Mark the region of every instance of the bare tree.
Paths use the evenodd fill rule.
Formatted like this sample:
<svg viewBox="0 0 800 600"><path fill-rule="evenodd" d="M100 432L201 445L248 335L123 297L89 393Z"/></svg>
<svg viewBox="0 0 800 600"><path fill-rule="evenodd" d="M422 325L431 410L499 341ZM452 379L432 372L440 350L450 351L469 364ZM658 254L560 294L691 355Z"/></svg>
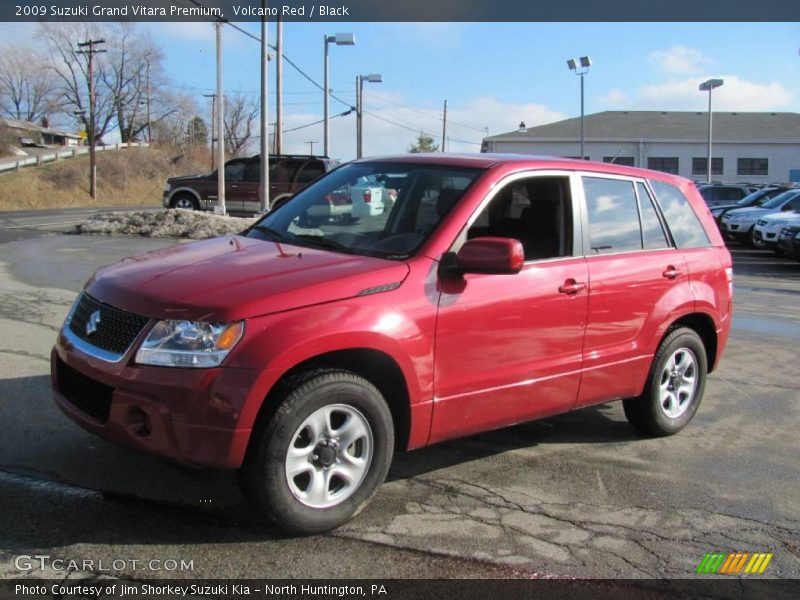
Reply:
<svg viewBox="0 0 800 600"><path fill-rule="evenodd" d="M50 68L55 73L58 89L66 111L79 114L90 137L94 134L94 139L98 140L110 130L115 115L113 94L102 82L106 75L108 63L105 54L95 55L94 64L93 82L95 93L94 120L89 117L89 89L88 56L77 53L77 43L102 36L98 23L42 23L40 27L51 56Z"/></svg>
<svg viewBox="0 0 800 600"><path fill-rule="evenodd" d="M198 114L198 108L193 96L184 92L171 94L170 101L171 108L169 114L164 114L158 119L153 122L153 140L157 143L183 148L192 141L186 137L190 122Z"/></svg>
<svg viewBox="0 0 800 600"><path fill-rule="evenodd" d="M46 58L40 51L21 45L7 45L0 48L0 112L10 118L33 122L60 110L55 78L53 72L46 68L47 62Z"/></svg>
<svg viewBox="0 0 800 600"><path fill-rule="evenodd" d="M226 155L237 156L246 152L248 145L252 138L259 113L259 103L256 97L248 97L240 92L225 96L224 113L225 145Z"/></svg>

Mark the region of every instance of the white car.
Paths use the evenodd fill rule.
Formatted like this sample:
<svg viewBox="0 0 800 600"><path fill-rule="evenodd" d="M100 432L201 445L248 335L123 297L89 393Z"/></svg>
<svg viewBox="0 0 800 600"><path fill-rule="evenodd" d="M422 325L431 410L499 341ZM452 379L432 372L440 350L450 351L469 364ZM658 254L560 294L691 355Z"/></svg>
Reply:
<svg viewBox="0 0 800 600"><path fill-rule="evenodd" d="M790 212L782 212L762 217L756 222L753 235L753 244L757 247L774 246L777 242L780 231L787 226L796 224L800 224L800 212L794 211Z"/></svg>
<svg viewBox="0 0 800 600"><path fill-rule="evenodd" d="M388 212L394 204L397 194L396 190L384 187L383 183L371 177L361 177L355 184L350 187L350 195L352 202L352 217L357 218L376 216Z"/></svg>
<svg viewBox="0 0 800 600"><path fill-rule="evenodd" d="M754 231L757 221L768 215L776 213L787 212L800 209L800 189L790 190L778 195L759 207L750 207L732 210L724 214L720 221L720 226L723 232L741 241L749 240L755 246Z"/></svg>

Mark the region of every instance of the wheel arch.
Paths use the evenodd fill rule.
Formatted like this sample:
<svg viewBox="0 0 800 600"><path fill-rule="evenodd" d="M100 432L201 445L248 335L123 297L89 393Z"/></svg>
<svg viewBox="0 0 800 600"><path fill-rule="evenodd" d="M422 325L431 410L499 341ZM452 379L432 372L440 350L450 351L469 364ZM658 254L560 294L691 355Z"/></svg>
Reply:
<svg viewBox="0 0 800 600"><path fill-rule="evenodd" d="M674 330L681 327L686 327L695 331L702 340L706 353L708 373L711 373L716 367L716 360L719 342L715 323L711 316L705 313L694 312L683 316L675 320L667 329L662 338L662 340L668 336Z"/></svg>
<svg viewBox="0 0 800 600"><path fill-rule="evenodd" d="M175 197L181 194L187 194L191 196L195 201L199 210L201 206L201 200L200 196L197 191L192 188L188 187L180 187L170 192L169 199L170 207Z"/></svg>
<svg viewBox="0 0 800 600"><path fill-rule="evenodd" d="M399 364L389 355L382 351L370 348L352 348L331 351L307 358L285 371L270 389L260 407L256 418L256 422L269 418L274 412L288 388L296 385L305 378L322 369L339 369L351 372L365 379L374 385L385 399L391 412L394 426L396 448L403 450L408 447L411 431L411 408L410 397L405 377Z"/></svg>

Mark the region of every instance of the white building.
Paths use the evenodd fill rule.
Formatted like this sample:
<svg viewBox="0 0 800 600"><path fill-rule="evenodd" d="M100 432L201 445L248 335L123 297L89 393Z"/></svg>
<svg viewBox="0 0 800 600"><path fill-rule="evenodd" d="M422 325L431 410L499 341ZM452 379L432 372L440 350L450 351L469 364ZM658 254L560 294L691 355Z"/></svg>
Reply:
<svg viewBox="0 0 800 600"><path fill-rule="evenodd" d="M669 172L697 180L706 180L708 112L608 111L585 116L585 134L584 159L617 163ZM713 116L712 157L712 180L724 182L777 182L800 181L800 114L767 112L715 112ZM580 117L488 137L483 140L482 152L541 154L578 158L580 151Z"/></svg>

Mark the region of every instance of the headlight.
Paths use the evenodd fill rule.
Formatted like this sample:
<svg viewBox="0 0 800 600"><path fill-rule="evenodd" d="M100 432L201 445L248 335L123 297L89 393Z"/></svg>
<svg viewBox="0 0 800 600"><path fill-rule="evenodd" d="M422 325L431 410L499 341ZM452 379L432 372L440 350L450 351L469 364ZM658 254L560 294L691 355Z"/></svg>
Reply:
<svg viewBox="0 0 800 600"><path fill-rule="evenodd" d="M799 230L796 234L795 232L794 239L796 240L800 240L800 232Z"/></svg>
<svg viewBox="0 0 800 600"><path fill-rule="evenodd" d="M201 322L167 320L158 322L152 329L136 354L136 363L172 367L205 368L218 366L242 337L244 329L244 321L225 324L216 324Z"/></svg>
<svg viewBox="0 0 800 600"><path fill-rule="evenodd" d="M711 212L711 214L715 217L719 216L721 214L724 212L724 209L712 209Z"/></svg>
<svg viewBox="0 0 800 600"><path fill-rule="evenodd" d="M169 192L171 189L171 185L168 181L167 183L165 183L163 191L165 192Z"/></svg>

